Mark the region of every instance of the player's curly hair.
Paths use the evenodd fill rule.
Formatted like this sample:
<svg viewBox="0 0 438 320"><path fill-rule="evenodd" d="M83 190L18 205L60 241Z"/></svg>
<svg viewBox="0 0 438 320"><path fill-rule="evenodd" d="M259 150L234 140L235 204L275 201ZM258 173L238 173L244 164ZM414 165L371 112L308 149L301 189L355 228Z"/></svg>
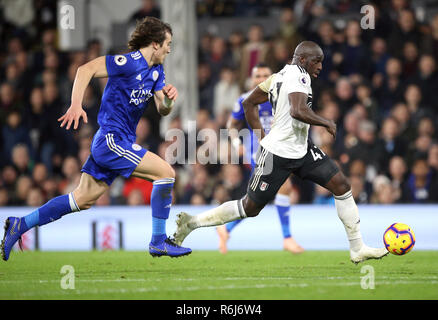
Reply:
<svg viewBox="0 0 438 320"><path fill-rule="evenodd" d="M162 22L161 20L154 17L146 17L142 20L138 21L135 30L134 30L128 43L128 47L130 51L138 50L141 48L149 46L153 41L161 45L162 45L166 37L166 31L172 35L172 31L171 26L167 23Z"/></svg>

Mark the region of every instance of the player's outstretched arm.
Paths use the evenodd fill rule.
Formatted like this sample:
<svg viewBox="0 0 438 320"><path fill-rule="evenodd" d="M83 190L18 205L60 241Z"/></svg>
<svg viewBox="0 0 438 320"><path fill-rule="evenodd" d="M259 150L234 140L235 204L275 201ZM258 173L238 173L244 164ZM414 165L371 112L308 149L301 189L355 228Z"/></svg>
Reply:
<svg viewBox="0 0 438 320"><path fill-rule="evenodd" d="M298 92L293 92L288 95L291 108L290 109L290 115L294 118L305 123L312 125L322 126L326 128L329 133L335 138L336 136L336 125L334 121L326 119L316 114L312 109L307 106L307 101L308 95L304 93Z"/></svg>
<svg viewBox="0 0 438 320"><path fill-rule="evenodd" d="M268 101L268 93L263 91L258 85L244 100L242 103L243 107L244 107L245 117L249 125L254 132L259 138L261 140L266 135L260 121L259 114L259 110L258 105Z"/></svg>
<svg viewBox="0 0 438 320"><path fill-rule="evenodd" d="M155 92L154 94L154 98L157 109L160 115L164 116L168 115L171 111L173 107L175 101L178 95L178 91L177 90L173 85L169 84L168 84L160 90Z"/></svg>
<svg viewBox="0 0 438 320"><path fill-rule="evenodd" d="M65 124L68 131L73 123L74 124L73 128L77 130L79 123L81 117L86 124L88 121L86 113L82 107L82 102L85 91L90 81L94 77L107 77L108 75L106 67L105 56L101 56L81 66L77 70L73 86L70 107L64 115L57 120L62 121L60 127L64 127Z"/></svg>

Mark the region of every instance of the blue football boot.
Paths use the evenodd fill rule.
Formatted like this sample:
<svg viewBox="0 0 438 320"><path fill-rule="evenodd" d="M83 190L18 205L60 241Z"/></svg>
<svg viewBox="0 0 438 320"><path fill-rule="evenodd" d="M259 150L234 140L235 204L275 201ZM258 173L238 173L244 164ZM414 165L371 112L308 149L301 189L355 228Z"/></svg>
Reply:
<svg viewBox="0 0 438 320"><path fill-rule="evenodd" d="M154 257L168 256L171 257L178 257L188 255L193 251L189 248L182 247L178 245L169 237L162 242L154 246L151 242L149 245L149 253Z"/></svg>
<svg viewBox="0 0 438 320"><path fill-rule="evenodd" d="M8 217L5 222L4 229L5 230L3 239L1 243L1 249L2 259L6 262L9 258L10 253L15 243L18 241L20 249L22 249L22 245L21 238L22 235L27 229L24 219L16 217Z"/></svg>

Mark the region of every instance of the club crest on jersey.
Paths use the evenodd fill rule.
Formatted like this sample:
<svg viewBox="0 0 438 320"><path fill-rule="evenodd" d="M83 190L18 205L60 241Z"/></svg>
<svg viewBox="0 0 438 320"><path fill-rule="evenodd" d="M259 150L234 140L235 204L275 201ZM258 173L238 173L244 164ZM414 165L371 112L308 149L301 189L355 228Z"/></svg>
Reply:
<svg viewBox="0 0 438 320"><path fill-rule="evenodd" d="M260 185L260 190L263 191L267 190L267 189L269 185L268 183L262 181Z"/></svg>
<svg viewBox="0 0 438 320"><path fill-rule="evenodd" d="M114 58L115 63L120 66L124 65L125 63L126 65L127 59L125 56L121 55L116 55Z"/></svg>

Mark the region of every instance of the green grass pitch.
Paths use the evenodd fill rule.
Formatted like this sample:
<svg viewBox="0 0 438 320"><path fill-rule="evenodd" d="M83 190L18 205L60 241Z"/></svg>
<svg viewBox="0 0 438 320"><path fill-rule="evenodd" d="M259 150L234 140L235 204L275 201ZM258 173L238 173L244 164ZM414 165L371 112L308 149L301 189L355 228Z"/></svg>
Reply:
<svg viewBox="0 0 438 320"><path fill-rule="evenodd" d="M96 252L13 252L8 262L0 261L0 299L144 299L183 300L200 299L227 300L234 299L253 300L266 299L270 300L321 299L438 299L438 251L414 251L404 256L389 255L381 260L371 261L355 265L349 261L348 251L308 251L298 256L282 251L231 251L224 256L214 251L195 251L190 256L174 259L166 257L152 258L145 252L116 251ZM61 278L66 275L60 273L63 265L71 265L74 269L74 289L61 289ZM361 277L370 276L369 267L361 268L365 266L372 266L374 270L374 289L361 289ZM369 281L362 280L369 285Z"/></svg>

